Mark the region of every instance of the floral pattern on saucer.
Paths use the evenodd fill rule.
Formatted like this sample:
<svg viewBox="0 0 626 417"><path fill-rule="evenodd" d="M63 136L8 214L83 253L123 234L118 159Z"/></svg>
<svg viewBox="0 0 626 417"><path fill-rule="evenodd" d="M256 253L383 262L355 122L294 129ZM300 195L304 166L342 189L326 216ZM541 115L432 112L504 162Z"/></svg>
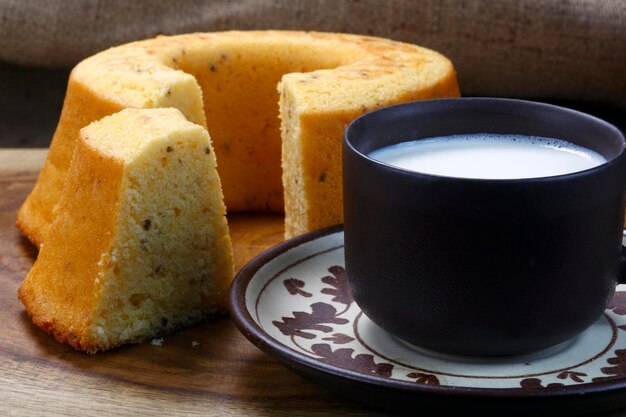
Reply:
<svg viewBox="0 0 626 417"><path fill-rule="evenodd" d="M252 318L260 328L278 342L300 354L338 368L381 378L419 384L466 387L531 390L587 384L626 378L626 286L619 286L615 296L603 316L587 330L571 340L536 354L506 358L467 358L441 354L410 346L385 332L365 316L353 300L349 290L343 258L343 232L330 234L292 248L266 263L253 277L246 291L246 306Z"/></svg>

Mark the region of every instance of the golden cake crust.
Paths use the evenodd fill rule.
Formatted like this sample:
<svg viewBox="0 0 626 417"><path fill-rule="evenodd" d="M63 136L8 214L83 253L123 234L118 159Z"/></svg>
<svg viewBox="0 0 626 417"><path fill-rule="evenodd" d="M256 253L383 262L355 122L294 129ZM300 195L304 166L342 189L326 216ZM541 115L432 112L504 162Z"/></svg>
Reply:
<svg viewBox="0 0 626 417"><path fill-rule="evenodd" d="M69 172L66 187L59 203L59 210L64 213L83 213L79 216L57 216L51 227L55 232L47 247L40 247L40 255L18 291L18 295L35 325L54 335L58 341L69 344L77 349L91 351L97 349L83 330L91 319L90 313L95 308L96 300L95 280L99 255L111 244L114 228L113 216L103 216L96 219L87 218L87 213L105 213L117 207L119 202L119 188L123 171L121 163L110 156L102 155L83 141L77 141L76 158ZM67 256L65 248L71 248L71 257ZM97 182L102 186L92 187ZM71 195L76 198L63 198Z"/></svg>
<svg viewBox="0 0 626 417"><path fill-rule="evenodd" d="M274 31L233 32L201 33L159 38L132 43L104 51L80 63L72 72L60 121L52 142L49 156L33 191L18 213L17 225L32 242L42 243L54 213L79 129L96 120L125 108L176 107L191 121L208 128L214 142L228 211L286 211L287 234L292 235L320 226L341 221L341 189L337 150L344 126L361 113L383 106L413 99L459 96L454 67L446 58L433 51L415 46L373 37L326 33ZM281 108L283 146L290 146L281 164L281 126L278 119L280 100ZM292 137L294 129L302 132L302 137ZM330 151L328 159L320 159Z"/></svg>

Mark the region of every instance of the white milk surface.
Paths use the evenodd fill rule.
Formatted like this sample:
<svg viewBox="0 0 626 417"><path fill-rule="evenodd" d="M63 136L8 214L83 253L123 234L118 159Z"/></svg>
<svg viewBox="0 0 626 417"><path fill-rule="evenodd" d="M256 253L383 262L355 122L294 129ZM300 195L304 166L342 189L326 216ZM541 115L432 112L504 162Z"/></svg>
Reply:
<svg viewBox="0 0 626 417"><path fill-rule="evenodd" d="M431 138L401 143L373 151L368 156L384 163L417 172L443 176L485 179L510 179L547 177L582 171L605 163L606 159L598 153L562 140L534 136L487 134L466 134Z"/></svg>

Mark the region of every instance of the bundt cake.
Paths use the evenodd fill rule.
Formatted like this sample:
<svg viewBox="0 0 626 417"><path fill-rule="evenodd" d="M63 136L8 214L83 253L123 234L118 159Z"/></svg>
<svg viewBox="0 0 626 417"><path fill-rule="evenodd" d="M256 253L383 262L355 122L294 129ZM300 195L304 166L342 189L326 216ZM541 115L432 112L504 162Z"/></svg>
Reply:
<svg viewBox="0 0 626 417"><path fill-rule="evenodd" d="M203 33L157 38L128 44L107 50L83 61L72 71L61 116L48 157L34 189L18 213L18 227L36 244L41 244L54 215L79 129L94 121L126 108L176 107L190 121L207 127L213 139L228 211L286 211L286 235L290 236L313 229L342 221L341 162L341 141L344 128L353 119L363 113L382 106L418 99L459 96L453 65L439 53L416 46L367 36L309 32L253 31L244 32ZM284 207L281 179L281 131L282 135L282 182L284 186Z"/></svg>
<svg viewBox="0 0 626 417"><path fill-rule="evenodd" d="M59 197L57 213L34 266L19 289L19 297L35 324L77 349L93 353L126 343L137 342L196 322L226 309L228 287L233 275L232 252L220 182L216 169L216 158L206 129L190 122L176 109L127 109L89 125L80 131L63 190Z"/></svg>

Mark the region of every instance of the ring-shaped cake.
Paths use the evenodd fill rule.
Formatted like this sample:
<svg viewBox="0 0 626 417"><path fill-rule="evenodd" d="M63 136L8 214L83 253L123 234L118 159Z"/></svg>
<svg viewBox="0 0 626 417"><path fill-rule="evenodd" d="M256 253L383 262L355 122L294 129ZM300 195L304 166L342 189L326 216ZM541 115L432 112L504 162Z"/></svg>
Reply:
<svg viewBox="0 0 626 417"><path fill-rule="evenodd" d="M61 116L44 166L34 189L18 213L17 227L35 244L41 245L51 223L80 129L97 120L127 108L177 107L189 121L207 127L213 141L228 211L254 211L285 212L285 232L287 237L342 221L341 138L346 125L361 114L383 106L420 99L459 96L454 67L449 60L437 52L417 46L374 37L327 33L271 31L201 33L157 38L128 44L106 50L79 63L71 73Z"/></svg>

